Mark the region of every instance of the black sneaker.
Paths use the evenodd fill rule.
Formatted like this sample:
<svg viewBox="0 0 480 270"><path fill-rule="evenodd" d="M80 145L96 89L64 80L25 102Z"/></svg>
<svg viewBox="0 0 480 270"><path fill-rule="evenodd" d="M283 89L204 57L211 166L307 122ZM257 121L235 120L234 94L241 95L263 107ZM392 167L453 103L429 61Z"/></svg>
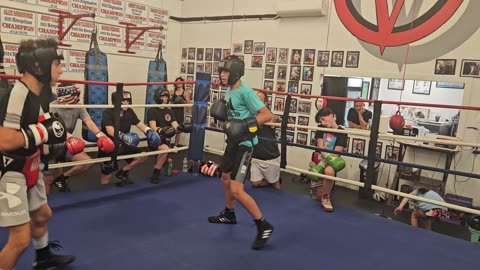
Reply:
<svg viewBox="0 0 480 270"><path fill-rule="evenodd" d="M68 177L67 177L62 174L61 175L56 178L55 177L54 183L57 188L60 192L69 192L72 190L69 188L68 181Z"/></svg>
<svg viewBox="0 0 480 270"><path fill-rule="evenodd" d="M224 209L219 215L215 216L208 217L208 222L211 223L215 223L232 224L236 224L236 218L235 213L229 212L227 212L227 209Z"/></svg>
<svg viewBox="0 0 480 270"><path fill-rule="evenodd" d="M75 257L70 255L58 255L51 253L50 254L46 259L39 261L38 260L33 263L33 268L36 270L59 269L71 263L75 260ZM49 242L49 248L52 249L57 249L63 247L56 241L52 241L54 242Z"/></svg>
<svg viewBox="0 0 480 270"><path fill-rule="evenodd" d="M129 171L119 170L115 175L115 176L122 181L119 182L115 184L118 186L123 186L127 184L133 184L134 182L129 179Z"/></svg>
<svg viewBox="0 0 480 270"><path fill-rule="evenodd" d="M257 250L263 249L267 241L270 237L273 232L274 229L272 225L265 220L259 221L261 222L256 223L258 231L257 237L256 238L252 246L252 249Z"/></svg>

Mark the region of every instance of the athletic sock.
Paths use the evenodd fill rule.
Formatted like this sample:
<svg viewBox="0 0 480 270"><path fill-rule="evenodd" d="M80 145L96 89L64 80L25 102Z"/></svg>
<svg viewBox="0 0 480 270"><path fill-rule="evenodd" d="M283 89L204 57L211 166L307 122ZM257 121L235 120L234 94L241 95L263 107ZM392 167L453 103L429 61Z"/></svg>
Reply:
<svg viewBox="0 0 480 270"><path fill-rule="evenodd" d="M48 236L48 232L39 238L33 238L32 241L34 247L36 251L36 254L37 260L43 260L48 258L50 254L48 242L49 237Z"/></svg>

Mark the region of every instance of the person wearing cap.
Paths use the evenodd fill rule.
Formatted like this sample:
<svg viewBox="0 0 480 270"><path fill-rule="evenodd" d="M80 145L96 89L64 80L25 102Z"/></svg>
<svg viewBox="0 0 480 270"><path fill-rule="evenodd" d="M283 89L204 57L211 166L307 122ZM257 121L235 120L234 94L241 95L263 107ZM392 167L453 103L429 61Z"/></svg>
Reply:
<svg viewBox="0 0 480 270"><path fill-rule="evenodd" d="M114 120L115 112L114 108L109 108L104 111L102 115L102 132L107 135L110 139L114 138L115 132L118 132L120 140L118 155L123 155L138 154L144 151L138 147L140 139L137 133L130 131L131 126L135 126L146 135L147 141L150 148L156 149L161 143L159 135L153 130L140 121L133 109L126 107L122 107L120 111L120 130L114 130ZM128 163L120 169L115 175L120 181L115 184L120 187L133 183L129 178L129 172L144 162L149 157L144 155L139 157L124 159ZM113 172L117 169L117 165L112 161L106 161L101 163L101 184L105 185L110 183ZM114 105L119 99L122 105L132 105L132 94L128 91L113 92L111 98ZM99 148L98 157L111 157L113 153L107 153Z"/></svg>
<svg viewBox="0 0 480 270"><path fill-rule="evenodd" d="M58 113L64 119L70 142L67 144L61 144L53 145L50 150L52 162L63 162L89 160L92 158L82 150L85 145L82 139L73 137L72 135L79 119L83 122L88 129L97 136L97 145L100 151L108 153L112 152L115 148L113 141L102 132L92 119L85 108L57 108L53 107L50 111ZM89 170L95 163L77 165L62 173L61 169L53 169L49 170L44 173L44 178L47 194L50 192L50 189L53 183L60 192L70 192L71 190L68 183L68 179L73 176ZM54 105L69 105L78 104L80 100L80 96L81 92L78 86L70 84L60 84L56 89L56 93L57 99L49 104ZM59 173L57 177L54 176Z"/></svg>
<svg viewBox="0 0 480 270"><path fill-rule="evenodd" d="M8 228L8 240L4 242L0 252L0 269L13 269L18 259L30 245L30 238L35 250L35 260L33 264L33 269L53 269L62 268L75 260L75 256L54 254L52 250L61 247L58 241L50 242L49 235L48 222L52 215L52 211L48 204L42 172L45 167L42 157L49 145L65 143L67 139L64 121L59 115L43 110L41 94L49 86L53 86L57 84L62 74L61 61L64 57L58 50L58 42L53 39L30 39L21 41L16 56L16 65L22 76L12 89L0 100L0 147L0 168L1 172L0 181L0 227Z"/></svg>

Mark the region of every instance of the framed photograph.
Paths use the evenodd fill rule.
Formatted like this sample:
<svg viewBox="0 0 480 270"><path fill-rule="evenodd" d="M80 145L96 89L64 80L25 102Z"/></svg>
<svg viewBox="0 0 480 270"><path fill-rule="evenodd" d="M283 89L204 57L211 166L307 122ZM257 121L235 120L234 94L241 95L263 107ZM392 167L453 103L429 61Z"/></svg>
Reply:
<svg viewBox="0 0 480 270"><path fill-rule="evenodd" d="M286 64L288 63L288 59L289 49L287 48L279 48L278 53L278 64Z"/></svg>
<svg viewBox="0 0 480 270"><path fill-rule="evenodd" d="M263 56L257 56L253 55L252 57L251 66L253 68L262 68L263 66Z"/></svg>
<svg viewBox="0 0 480 270"><path fill-rule="evenodd" d="M430 109L423 107L402 106L401 106L400 105L400 110L403 116L404 115L412 115L416 117L414 118L421 119L429 119L430 113Z"/></svg>
<svg viewBox="0 0 480 270"><path fill-rule="evenodd" d="M391 145L387 145L386 148L385 155L385 159L389 160L393 160L398 161L399 153L399 147L398 147Z"/></svg>
<svg viewBox="0 0 480 270"><path fill-rule="evenodd" d="M267 79L272 79L272 80L274 79L275 71L275 65L270 64L266 64L265 69L265 73L264 78Z"/></svg>
<svg viewBox="0 0 480 270"><path fill-rule="evenodd" d="M305 116L298 116L298 123L296 124L304 126L309 126L309 117ZM308 132L308 129L300 128L298 128L298 131Z"/></svg>
<svg viewBox="0 0 480 270"><path fill-rule="evenodd" d="M307 145L305 144L307 144L308 135L307 133L297 132L297 144Z"/></svg>
<svg viewBox="0 0 480 270"><path fill-rule="evenodd" d="M180 73L185 74L187 70L187 63L183 62L181 62L181 64Z"/></svg>
<svg viewBox="0 0 480 270"><path fill-rule="evenodd" d="M382 153L383 143L381 142L377 142L376 149L376 158L379 159L382 157Z"/></svg>
<svg viewBox="0 0 480 270"><path fill-rule="evenodd" d="M281 139L281 130L278 128L276 128L275 131L275 136L278 141L282 140Z"/></svg>
<svg viewBox="0 0 480 270"><path fill-rule="evenodd" d="M272 110L272 97L273 96L269 95L267 97L267 105L269 110Z"/></svg>
<svg viewBox="0 0 480 270"><path fill-rule="evenodd" d="M298 81L289 81L288 84L288 88L287 88L289 93L298 93Z"/></svg>
<svg viewBox="0 0 480 270"><path fill-rule="evenodd" d="M213 48L206 48L205 51L205 61L213 61Z"/></svg>
<svg viewBox="0 0 480 270"><path fill-rule="evenodd" d="M195 52L195 48L188 48L188 60L195 60L195 54L196 56Z"/></svg>
<svg viewBox="0 0 480 270"><path fill-rule="evenodd" d="M414 83L412 91L413 94L417 94L430 95L431 85L431 81L414 81Z"/></svg>
<svg viewBox="0 0 480 270"><path fill-rule="evenodd" d="M284 98L279 97L275 97L274 110L279 112L283 112L284 110Z"/></svg>
<svg viewBox="0 0 480 270"><path fill-rule="evenodd" d="M264 89L267 90L273 90L273 81L269 80L265 80L264 83Z"/></svg>
<svg viewBox="0 0 480 270"><path fill-rule="evenodd" d="M211 88L212 89L218 90L219 88L220 87L216 84L212 84L215 83L220 83L220 78L217 76L212 76L211 83L212 81Z"/></svg>
<svg viewBox="0 0 480 270"><path fill-rule="evenodd" d="M244 54L252 54L253 52L253 40L245 40L244 43Z"/></svg>
<svg viewBox="0 0 480 270"><path fill-rule="evenodd" d="M315 131L311 131L310 134L310 145L313 146L317 146L317 142L316 137L315 138L316 133Z"/></svg>
<svg viewBox="0 0 480 270"><path fill-rule="evenodd" d="M254 42L253 47L254 49L253 54L256 55L264 55L265 53L265 47L266 43L264 42Z"/></svg>
<svg viewBox="0 0 480 270"><path fill-rule="evenodd" d="M297 65L292 65L290 68L290 74L289 78L290 80L294 80L299 81L300 79L301 70L301 66Z"/></svg>
<svg viewBox="0 0 480 270"><path fill-rule="evenodd" d="M218 99L218 91L211 91L210 94L210 102L212 102L212 103Z"/></svg>
<svg viewBox="0 0 480 270"><path fill-rule="evenodd" d="M405 81L401 79L389 79L388 82L387 88L393 90L404 90L404 87Z"/></svg>
<svg viewBox="0 0 480 270"><path fill-rule="evenodd" d="M300 114L310 115L312 104L310 100L306 101L299 100L298 104L298 108L297 112Z"/></svg>
<svg viewBox="0 0 480 270"><path fill-rule="evenodd" d="M220 61L222 58L222 49L220 48L216 48L214 49L213 60L216 61Z"/></svg>
<svg viewBox="0 0 480 270"><path fill-rule="evenodd" d="M182 48L182 54L181 58L182 60L186 60L188 55L188 48Z"/></svg>
<svg viewBox="0 0 480 270"><path fill-rule="evenodd" d="M275 121L274 119L275 123L277 123L281 124L282 122L282 115L278 114L275 114L274 117Z"/></svg>
<svg viewBox="0 0 480 270"><path fill-rule="evenodd" d="M266 63L276 63L277 57L277 48L274 48L270 47L266 49Z"/></svg>
<svg viewBox="0 0 480 270"><path fill-rule="evenodd" d="M291 57L290 64L299 65L301 63L301 59L302 49L292 49L292 53Z"/></svg>
<svg viewBox="0 0 480 270"><path fill-rule="evenodd" d="M435 71L434 73L438 75L455 75L456 71L456 59L437 59L436 62L435 67Z"/></svg>
<svg viewBox="0 0 480 270"><path fill-rule="evenodd" d="M352 150L351 152L355 154L364 155L366 141L367 140L363 139L354 138L352 141Z"/></svg>
<svg viewBox="0 0 480 270"><path fill-rule="evenodd" d="M347 143L345 149L344 147L344 152L349 152L350 139L351 138L347 136Z"/></svg>
<svg viewBox="0 0 480 270"><path fill-rule="evenodd" d="M278 65L277 72L277 80L286 80L287 70L287 66L285 65Z"/></svg>
<svg viewBox="0 0 480 270"><path fill-rule="evenodd" d="M276 91L282 92L286 92L286 82L282 81L277 81L276 87Z"/></svg>
<svg viewBox="0 0 480 270"><path fill-rule="evenodd" d="M305 66L306 65L314 65L315 63L315 49L305 49L303 62Z"/></svg>
<svg viewBox="0 0 480 270"><path fill-rule="evenodd" d="M204 48L197 48L196 56L196 60L199 61L203 61L204 59Z"/></svg>
<svg viewBox="0 0 480 270"><path fill-rule="evenodd" d="M313 81L314 71L314 67L312 66L303 66L302 79L304 81Z"/></svg>
<svg viewBox="0 0 480 270"><path fill-rule="evenodd" d="M218 70L219 62L213 62L213 64L212 71L213 75L219 75Z"/></svg>
<svg viewBox="0 0 480 270"><path fill-rule="evenodd" d="M300 94L309 95L311 94L312 86L312 84L310 84L302 83L301 86L300 90Z"/></svg>
<svg viewBox="0 0 480 270"><path fill-rule="evenodd" d="M237 54L236 55L244 53L243 52L243 44L241 43L234 43L232 44L233 50L233 54Z"/></svg>
<svg viewBox="0 0 480 270"><path fill-rule="evenodd" d="M446 82L436 82L436 87L439 88L448 88L459 89L463 89L465 88L465 84L464 83Z"/></svg>
<svg viewBox="0 0 480 270"><path fill-rule="evenodd" d="M211 75L212 71L212 63L210 62L206 62L205 65L205 72L210 73Z"/></svg>
<svg viewBox="0 0 480 270"><path fill-rule="evenodd" d="M317 66L320 67L328 67L329 63L329 61L330 51L318 51L317 58Z"/></svg>
<svg viewBox="0 0 480 270"><path fill-rule="evenodd" d="M196 66L196 72L203 72L204 70L204 64L202 63L197 63Z"/></svg>
<svg viewBox="0 0 480 270"><path fill-rule="evenodd" d="M332 51L331 67L343 67L344 51Z"/></svg>
<svg viewBox="0 0 480 270"><path fill-rule="evenodd" d="M290 105L289 112L292 113L297 113L297 106L298 102L297 104L298 100L296 98L292 98ZM295 121L293 124L294 124L297 122Z"/></svg>
<svg viewBox="0 0 480 270"><path fill-rule="evenodd" d="M462 60L462 64L460 76L463 77L470 77L479 78L480 76L480 60L476 60L464 59Z"/></svg>
<svg viewBox="0 0 480 270"><path fill-rule="evenodd" d="M359 64L359 56L360 52L358 51L347 51L346 59L346 63L345 67L350 68L358 68Z"/></svg>
<svg viewBox="0 0 480 270"><path fill-rule="evenodd" d="M291 124L295 125L296 123L296 116L288 116L288 120L287 124ZM295 131L295 128L291 127L287 127L287 130Z"/></svg>
<svg viewBox="0 0 480 270"><path fill-rule="evenodd" d="M194 74L195 72L195 63L193 62L188 62L187 65L187 74Z"/></svg>
<svg viewBox="0 0 480 270"><path fill-rule="evenodd" d="M296 134L292 131L287 131L286 134L286 139L287 143L294 143L294 134Z"/></svg>

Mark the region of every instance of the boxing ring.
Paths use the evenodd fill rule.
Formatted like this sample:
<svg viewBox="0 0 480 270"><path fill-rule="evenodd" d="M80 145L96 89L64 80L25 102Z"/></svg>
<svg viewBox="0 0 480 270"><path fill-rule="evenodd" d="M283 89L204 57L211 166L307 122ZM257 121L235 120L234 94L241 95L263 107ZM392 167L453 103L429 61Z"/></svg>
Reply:
<svg viewBox="0 0 480 270"><path fill-rule="evenodd" d="M476 259L480 251L480 245L411 226L336 204L334 213L324 212L318 202L306 196L268 188L252 189L248 184L244 187L255 198L265 215L275 225L275 232L263 251L252 251L249 246L256 230L249 214L238 204L236 210L238 225L209 224L206 218L217 212L224 205L222 184L218 178L181 172L175 176L163 178L159 185L153 185L148 182L149 175L135 179L136 184L125 188L106 186L82 192L56 193L49 196L49 203L54 213L49 223L50 238L61 240L65 247L60 253L76 255L77 260L66 269L234 269L304 269L319 268L342 269L470 269L476 266ZM281 164L271 164L287 172L308 174L354 185L369 191L380 191L392 195L398 195L432 203L472 214L480 214L478 210L451 204L433 201L375 185L371 180L373 172L369 166L365 183L339 177L330 177L287 165L287 146L296 146L314 150L316 147L286 143L285 138L285 127L332 131L324 128L288 124L284 121L280 124L270 124L282 128L282 160ZM368 136L420 141L437 141L431 139L384 134L378 134L378 119L374 119L371 131L333 131ZM30 247L17 263L16 269L30 269L35 251ZM397 165L406 163L377 158L370 148L367 156L348 153L341 154L366 159L371 163L378 161ZM180 148L123 156L115 156L116 161L140 155L153 155L186 151L189 147ZM49 167L56 168L107 161L111 158L99 158L85 161L56 164ZM478 144L455 141L439 141L444 144L478 147ZM57 105L98 108L115 107L115 105ZM174 105L146 105L121 105L136 108L170 106ZM0 245L6 242L6 229L0 231ZM221 155L222 150L205 147L204 151ZM448 170L448 173L478 177L478 175ZM274 92L287 95L287 101L296 94ZM65 81L75 83L97 83L82 81ZM427 168L423 165L408 164L409 166ZM129 83L144 86L151 83ZM462 108L476 110L480 108ZM443 170L427 167L433 170Z"/></svg>

